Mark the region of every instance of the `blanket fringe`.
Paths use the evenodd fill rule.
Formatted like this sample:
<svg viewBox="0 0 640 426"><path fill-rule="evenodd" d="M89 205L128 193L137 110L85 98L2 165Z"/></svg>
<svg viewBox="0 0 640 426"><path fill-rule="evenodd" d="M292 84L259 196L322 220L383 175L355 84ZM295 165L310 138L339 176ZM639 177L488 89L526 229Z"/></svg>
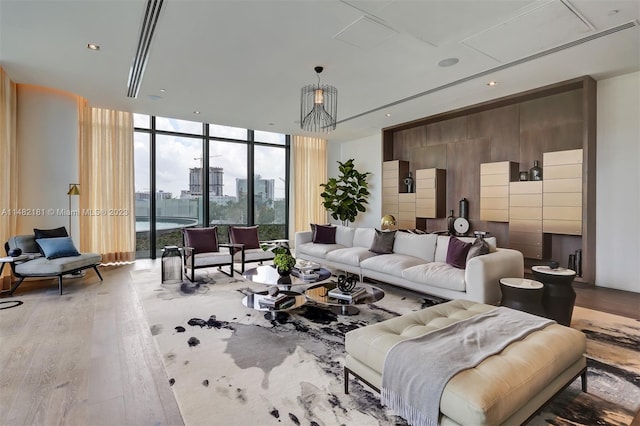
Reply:
<svg viewBox="0 0 640 426"><path fill-rule="evenodd" d="M438 426L438 423L433 421L432 419L427 418L423 411L405 402L401 395L388 389L383 387L381 390L381 401L382 405L387 407L405 419L410 425L417 426Z"/></svg>

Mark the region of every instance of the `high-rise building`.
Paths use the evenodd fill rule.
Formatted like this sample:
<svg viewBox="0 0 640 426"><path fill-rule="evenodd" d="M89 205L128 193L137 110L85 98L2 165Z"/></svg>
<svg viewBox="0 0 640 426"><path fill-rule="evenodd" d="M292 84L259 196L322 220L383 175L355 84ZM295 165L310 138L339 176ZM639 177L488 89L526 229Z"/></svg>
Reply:
<svg viewBox="0 0 640 426"><path fill-rule="evenodd" d="M260 175L255 175L254 182L254 196L256 200L260 200L263 202L269 202L273 201L274 197L275 179L262 179ZM237 196L239 200L242 197L246 197L248 191L247 184L247 179L237 177L236 182Z"/></svg>
<svg viewBox="0 0 640 426"><path fill-rule="evenodd" d="M224 172L222 167L209 167L209 192L211 196L223 196L223 180ZM202 189L203 179L201 167L189 168L189 191L191 196L202 196L203 192Z"/></svg>

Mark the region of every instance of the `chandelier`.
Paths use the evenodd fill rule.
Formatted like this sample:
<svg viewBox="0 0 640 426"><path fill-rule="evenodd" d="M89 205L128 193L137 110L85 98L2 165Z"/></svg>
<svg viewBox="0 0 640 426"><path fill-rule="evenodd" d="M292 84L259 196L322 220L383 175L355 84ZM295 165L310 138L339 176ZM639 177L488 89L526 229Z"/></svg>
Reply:
<svg viewBox="0 0 640 426"><path fill-rule="evenodd" d="M314 69L317 75L318 80L317 84L311 84L303 87L301 91L301 114L300 123L301 129L312 132L329 132L336 129L337 111L337 89L330 85L320 84L320 74L323 70L323 66L316 66Z"/></svg>

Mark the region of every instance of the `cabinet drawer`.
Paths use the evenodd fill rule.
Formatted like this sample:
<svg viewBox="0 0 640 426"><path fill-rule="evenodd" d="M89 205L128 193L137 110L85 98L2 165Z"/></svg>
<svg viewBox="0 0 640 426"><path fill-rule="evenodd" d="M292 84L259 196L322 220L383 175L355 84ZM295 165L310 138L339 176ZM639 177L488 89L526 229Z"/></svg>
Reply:
<svg viewBox="0 0 640 426"><path fill-rule="evenodd" d="M434 190L436 186L435 178L429 178L425 179L417 179L416 182L416 192L419 190L429 189L430 190Z"/></svg>
<svg viewBox="0 0 640 426"><path fill-rule="evenodd" d="M402 203L415 203L415 194L413 193L400 193L399 196L399 202Z"/></svg>
<svg viewBox="0 0 640 426"><path fill-rule="evenodd" d="M565 165L546 166L544 170L543 175L544 179L555 179L578 178L582 178L582 164L569 164Z"/></svg>
<svg viewBox="0 0 640 426"><path fill-rule="evenodd" d="M436 197L436 191L432 189L417 189L416 192L416 202L420 199L435 199Z"/></svg>
<svg viewBox="0 0 640 426"><path fill-rule="evenodd" d="M480 201L480 210L509 210L509 198L482 198Z"/></svg>
<svg viewBox="0 0 640 426"><path fill-rule="evenodd" d="M398 225L399 229L415 229L415 218L412 220L400 220L398 221Z"/></svg>
<svg viewBox="0 0 640 426"><path fill-rule="evenodd" d="M521 252L525 258L538 259L542 259L543 251L542 247L520 244L510 244L510 248L514 249Z"/></svg>
<svg viewBox="0 0 640 426"><path fill-rule="evenodd" d="M583 149L576 149L574 150L568 150L552 152L547 152L543 153L543 178L544 176L544 168L555 165L566 164L582 164L583 160Z"/></svg>
<svg viewBox="0 0 640 426"><path fill-rule="evenodd" d="M480 179L480 187L493 186L503 186L503 185L508 187L509 183L509 174L493 174L489 175L482 175Z"/></svg>
<svg viewBox="0 0 640 426"><path fill-rule="evenodd" d="M395 187L383 187L382 189L382 193L383 197L388 196L395 196L397 199L398 195L398 190L397 186Z"/></svg>
<svg viewBox="0 0 640 426"><path fill-rule="evenodd" d="M511 194L509 199L509 203L510 207L541 207L543 204L543 198L541 193L539 194Z"/></svg>
<svg viewBox="0 0 640 426"><path fill-rule="evenodd" d="M432 198L423 198L425 199L417 198L416 201L415 205L416 207L416 211L427 209L435 209L436 205L436 200Z"/></svg>
<svg viewBox="0 0 640 426"><path fill-rule="evenodd" d="M430 169L419 169L415 171L415 175L417 180L428 179L435 179L436 175L436 171L435 167Z"/></svg>
<svg viewBox="0 0 640 426"><path fill-rule="evenodd" d="M398 211L401 212L409 212L415 216L415 213L416 207L415 203L402 203L402 202L398 204Z"/></svg>
<svg viewBox="0 0 640 426"><path fill-rule="evenodd" d="M509 176L510 170L510 162L506 161L501 162L483 163L480 164L480 174L484 175L503 174Z"/></svg>
<svg viewBox="0 0 640 426"><path fill-rule="evenodd" d="M509 198L509 188L508 184L503 186L480 187L480 193L481 199L484 198L498 197Z"/></svg>
<svg viewBox="0 0 640 426"><path fill-rule="evenodd" d="M542 220L543 215L543 211L542 207L510 207L509 212L509 216L510 220L513 219L538 220Z"/></svg>
<svg viewBox="0 0 640 426"><path fill-rule="evenodd" d="M543 233L543 222L539 220L532 220L514 219L509 222L509 228L510 232L513 231L518 232L539 233Z"/></svg>
<svg viewBox="0 0 640 426"><path fill-rule="evenodd" d="M543 199L543 205L546 207L564 207L562 206L571 207L582 207L582 193L545 193Z"/></svg>
<svg viewBox="0 0 640 426"><path fill-rule="evenodd" d="M481 208L480 213L480 220L490 221L497 222L509 222L509 211L507 210L488 209L482 210Z"/></svg>
<svg viewBox="0 0 640 426"><path fill-rule="evenodd" d="M517 194L542 194L542 181L528 181L526 182L510 182L510 195Z"/></svg>
<svg viewBox="0 0 640 426"><path fill-rule="evenodd" d="M398 179L393 177L389 178L385 176L383 179L383 185L382 183L383 188L394 188L397 192L398 190L399 185L398 183Z"/></svg>
<svg viewBox="0 0 640 426"><path fill-rule="evenodd" d="M552 207L544 206L543 209L543 217L548 220L556 220L554 219L563 220L580 221L582 217L582 209L579 207Z"/></svg>
<svg viewBox="0 0 640 426"><path fill-rule="evenodd" d="M389 161L383 162L383 172L392 171L396 171L396 173L399 169L399 160L392 160L394 161Z"/></svg>
<svg viewBox="0 0 640 426"><path fill-rule="evenodd" d="M543 228L545 233L565 234L570 235L581 235L582 227L582 221L555 220L543 220Z"/></svg>
<svg viewBox="0 0 640 426"><path fill-rule="evenodd" d="M398 214L398 219L401 220L411 220L415 221L415 211L404 211L400 210Z"/></svg>
<svg viewBox="0 0 640 426"><path fill-rule="evenodd" d="M546 193L582 193L582 179L576 178L570 178L568 179L548 179L543 181L543 191L546 195Z"/></svg>
<svg viewBox="0 0 640 426"><path fill-rule="evenodd" d="M530 232L512 231L510 227L509 234L509 241L510 245L517 244L524 245L539 246L543 246L543 234L538 232L534 233Z"/></svg>

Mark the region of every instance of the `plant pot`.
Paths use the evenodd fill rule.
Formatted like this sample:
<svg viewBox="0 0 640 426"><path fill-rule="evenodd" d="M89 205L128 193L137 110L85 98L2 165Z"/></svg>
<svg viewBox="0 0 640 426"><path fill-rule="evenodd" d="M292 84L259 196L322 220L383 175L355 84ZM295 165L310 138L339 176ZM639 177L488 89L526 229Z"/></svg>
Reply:
<svg viewBox="0 0 640 426"><path fill-rule="evenodd" d="M282 269L278 267L277 270L278 274L283 277L286 277L290 275L292 270L290 269Z"/></svg>

